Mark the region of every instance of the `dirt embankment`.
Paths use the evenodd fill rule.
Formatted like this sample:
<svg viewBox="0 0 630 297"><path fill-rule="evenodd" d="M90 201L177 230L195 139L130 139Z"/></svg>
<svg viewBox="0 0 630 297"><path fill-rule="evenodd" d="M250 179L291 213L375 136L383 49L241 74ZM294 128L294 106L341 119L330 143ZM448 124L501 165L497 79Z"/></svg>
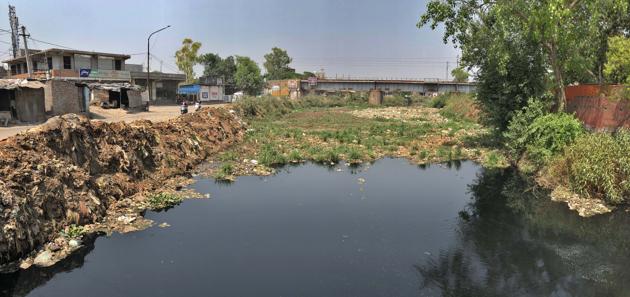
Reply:
<svg viewBox="0 0 630 297"><path fill-rule="evenodd" d="M91 224L104 218L109 207L119 200L141 192L158 189L165 181L188 172L212 154L240 140L245 130L243 123L225 109L207 109L165 122L153 123L149 121L107 123L93 121L74 115L67 115L50 119L47 123L26 133L0 141L0 259L0 264L5 264L19 259L53 238L66 226L73 224Z"/></svg>

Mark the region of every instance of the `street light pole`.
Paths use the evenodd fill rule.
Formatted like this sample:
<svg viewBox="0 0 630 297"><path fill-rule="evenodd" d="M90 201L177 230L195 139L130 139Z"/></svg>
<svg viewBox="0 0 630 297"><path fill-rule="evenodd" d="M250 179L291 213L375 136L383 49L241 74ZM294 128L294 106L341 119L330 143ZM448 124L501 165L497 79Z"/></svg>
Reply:
<svg viewBox="0 0 630 297"><path fill-rule="evenodd" d="M172 27L169 25L167 26L162 28L150 34L147 41L147 78L146 83L148 94L148 99L150 103L152 93L152 89L150 85L150 40L153 35L170 27Z"/></svg>

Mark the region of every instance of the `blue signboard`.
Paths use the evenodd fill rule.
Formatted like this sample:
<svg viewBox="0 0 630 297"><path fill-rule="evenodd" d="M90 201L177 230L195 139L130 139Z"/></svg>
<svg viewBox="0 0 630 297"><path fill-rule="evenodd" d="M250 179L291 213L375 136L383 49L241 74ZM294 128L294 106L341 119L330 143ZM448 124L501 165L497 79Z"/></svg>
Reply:
<svg viewBox="0 0 630 297"><path fill-rule="evenodd" d="M91 72L91 69L80 69L79 74L80 72L80 77L89 77Z"/></svg>
<svg viewBox="0 0 630 297"><path fill-rule="evenodd" d="M184 86L180 86L178 90L178 94L187 95L195 95L199 93L201 86L199 85L182 85Z"/></svg>

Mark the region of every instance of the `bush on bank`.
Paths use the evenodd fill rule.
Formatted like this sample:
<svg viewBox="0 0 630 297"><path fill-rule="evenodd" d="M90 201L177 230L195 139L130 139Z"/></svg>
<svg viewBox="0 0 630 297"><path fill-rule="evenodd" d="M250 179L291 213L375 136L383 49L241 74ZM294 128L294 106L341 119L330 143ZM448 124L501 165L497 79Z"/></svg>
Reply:
<svg viewBox="0 0 630 297"><path fill-rule="evenodd" d="M545 165L557 154L562 152L564 148L573 143L580 135L584 134L584 130L580 121L572 115L564 113L547 113L547 109L546 105L542 100L530 100L527 107L516 113L509 125L507 130L504 134L506 148L511 157L517 162L524 157L538 167Z"/></svg>
<svg viewBox="0 0 630 297"><path fill-rule="evenodd" d="M602 199L608 203L615 204L630 202L630 154L628 150L630 146L630 131L625 130L612 135L607 133L596 133L582 135L571 145L564 150L564 154L557 156L543 172L543 176L554 185L568 185L573 192L586 197Z"/></svg>
<svg viewBox="0 0 630 297"><path fill-rule="evenodd" d="M448 118L476 122L479 120L479 110L475 101L473 97L469 94L461 94L455 93L447 95L444 100L440 99L440 104L444 105L440 113L444 116Z"/></svg>
<svg viewBox="0 0 630 297"><path fill-rule="evenodd" d="M248 117L257 117L259 118L271 116L280 116L291 112L297 109L306 108L319 108L349 106L366 106L368 100L366 94L356 93L352 93L347 95L337 96L320 96L310 95L304 96L298 100L293 100L283 97L264 96L262 97L247 97L240 100L234 104L234 108L241 116Z"/></svg>

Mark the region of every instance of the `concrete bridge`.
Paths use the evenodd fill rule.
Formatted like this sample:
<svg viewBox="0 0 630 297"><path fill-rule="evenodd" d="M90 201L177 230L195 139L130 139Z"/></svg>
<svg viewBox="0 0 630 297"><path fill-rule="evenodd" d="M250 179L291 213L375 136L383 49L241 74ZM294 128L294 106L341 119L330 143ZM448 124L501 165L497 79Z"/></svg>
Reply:
<svg viewBox="0 0 630 297"><path fill-rule="evenodd" d="M300 81L300 90L305 94L314 93L318 94L322 93L337 92L367 92L371 90L377 89L384 93L405 92L409 92L424 95L430 95L450 92L473 93L476 91L476 83L460 83L449 81L433 79L429 80L380 80L358 79L311 79Z"/></svg>

